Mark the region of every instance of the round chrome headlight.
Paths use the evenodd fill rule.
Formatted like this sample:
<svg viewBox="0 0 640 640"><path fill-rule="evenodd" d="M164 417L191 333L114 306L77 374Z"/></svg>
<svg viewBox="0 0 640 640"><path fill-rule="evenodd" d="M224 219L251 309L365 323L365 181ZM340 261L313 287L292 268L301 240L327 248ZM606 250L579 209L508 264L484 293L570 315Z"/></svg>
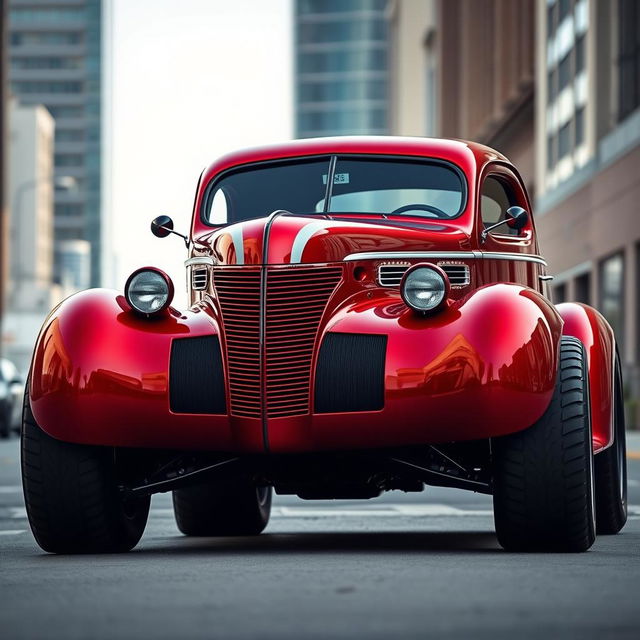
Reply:
<svg viewBox="0 0 640 640"><path fill-rule="evenodd" d="M406 271L401 283L401 294L405 303L414 310L422 313L431 312L439 308L445 302L449 287L448 278L442 270L434 266L417 265Z"/></svg>
<svg viewBox="0 0 640 640"><path fill-rule="evenodd" d="M146 267L138 270L131 274L125 286L125 296L131 307L137 311L146 315L154 314L165 310L171 303L174 292L174 288L171 279L165 273L158 269Z"/></svg>

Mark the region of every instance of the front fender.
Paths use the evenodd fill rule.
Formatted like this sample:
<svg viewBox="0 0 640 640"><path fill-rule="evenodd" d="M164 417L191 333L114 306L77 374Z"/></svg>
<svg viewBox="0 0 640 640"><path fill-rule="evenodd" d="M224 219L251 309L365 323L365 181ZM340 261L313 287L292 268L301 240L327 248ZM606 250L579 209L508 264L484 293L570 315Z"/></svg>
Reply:
<svg viewBox="0 0 640 640"><path fill-rule="evenodd" d="M580 303L564 303L558 305L557 309L564 322L563 334L578 338L583 344L587 353L590 387L593 443L594 452L599 452L612 444L614 439L614 380L616 345L613 330L604 317L596 309Z"/></svg>
<svg viewBox="0 0 640 640"><path fill-rule="evenodd" d="M512 284L491 284L478 289L459 301L452 302L448 308L429 317L422 317L407 308L395 291L381 290L376 297L368 298L366 294L356 296L334 313L324 328L325 332L387 335L384 408L378 412L353 413L348 416L349 429L345 429L344 414L314 415L314 440L328 446L348 436L351 445L368 441L374 447L396 442L438 442L487 438L526 429L540 418L548 406L555 386L562 321L555 309L545 298L532 289Z"/></svg>
<svg viewBox="0 0 640 640"><path fill-rule="evenodd" d="M133 313L123 296L112 290L94 289L71 296L55 309L47 319L38 338L31 367L29 395L33 414L40 427L53 437L72 442L118 446L151 446L165 448L207 447L231 450L235 445L226 415L176 414L170 410L169 377L172 341L179 338L218 335L216 319L202 307L181 313L172 308L158 318L145 318Z"/></svg>

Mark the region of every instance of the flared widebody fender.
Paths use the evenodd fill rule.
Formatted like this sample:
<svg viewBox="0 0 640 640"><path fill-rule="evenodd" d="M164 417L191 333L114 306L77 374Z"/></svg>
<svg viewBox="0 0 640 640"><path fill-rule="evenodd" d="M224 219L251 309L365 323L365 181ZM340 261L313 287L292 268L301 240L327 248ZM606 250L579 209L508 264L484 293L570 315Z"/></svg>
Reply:
<svg viewBox="0 0 640 640"><path fill-rule="evenodd" d="M613 330L604 317L596 310L586 305L578 303L562 303L556 307L564 322L563 334L575 337L583 343L587 354L589 373L593 440L594 452L599 452L612 444L614 439L614 380L616 345Z"/></svg>
<svg viewBox="0 0 640 640"><path fill-rule="evenodd" d="M315 414L304 432L307 448L362 447L364 443L373 447L392 446L399 443L431 443L489 438L525 429L537 421L549 405L555 385L562 321L554 307L535 290L512 284L491 284L477 290L434 315L423 317L408 309L395 291L380 289L373 296L369 293L357 294L333 312L322 333L375 334L386 336L386 352L384 376L384 407L379 411ZM269 429L273 448L285 451L292 430L274 423Z"/></svg>
<svg viewBox="0 0 640 640"><path fill-rule="evenodd" d="M181 407L190 402L197 406L197 398L173 398L174 410L170 396L170 363L175 342L182 339L180 346L194 353L192 368L197 366L198 348L219 348L217 322L204 306L182 313L172 308L157 318L144 318L132 312L124 297L112 290L92 289L72 296L56 308L47 319L38 339L31 368L29 396L36 421L52 437L71 442L117 446L175 448L203 447L230 450L244 446L249 449L261 447L261 433L255 433L256 442L243 442L254 437L241 429L231 430L224 405L224 394L218 402L221 415L191 413ZM190 383L188 366L176 372ZM187 339L210 337L208 341L193 342ZM217 378L223 381L224 377L221 369ZM189 394L192 387L182 385ZM180 390L180 380L174 386Z"/></svg>

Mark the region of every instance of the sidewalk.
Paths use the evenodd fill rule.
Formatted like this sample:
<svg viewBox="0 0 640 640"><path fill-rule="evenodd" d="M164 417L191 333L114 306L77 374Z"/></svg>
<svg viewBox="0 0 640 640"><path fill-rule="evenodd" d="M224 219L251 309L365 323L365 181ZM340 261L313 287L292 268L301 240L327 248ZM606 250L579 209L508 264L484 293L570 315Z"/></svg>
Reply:
<svg viewBox="0 0 640 640"><path fill-rule="evenodd" d="M627 443L627 456L629 459L640 460L640 431L634 431L627 431L626 437Z"/></svg>

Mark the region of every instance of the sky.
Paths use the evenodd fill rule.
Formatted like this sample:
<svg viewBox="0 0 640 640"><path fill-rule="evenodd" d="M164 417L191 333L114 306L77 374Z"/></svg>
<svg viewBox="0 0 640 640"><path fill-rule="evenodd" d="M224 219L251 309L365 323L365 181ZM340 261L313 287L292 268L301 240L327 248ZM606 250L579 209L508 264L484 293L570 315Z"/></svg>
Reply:
<svg viewBox="0 0 640 640"><path fill-rule="evenodd" d="M105 283L121 290L132 269L151 264L166 270L175 282L177 307L186 303L184 266L186 252L182 240L175 236L157 240L148 229L151 219L163 213L172 216L176 230L188 232L197 180L203 168L224 153L240 148L290 139L293 135L292 58L292 13L290 0L112 0L112 56L110 111L111 145L107 147L111 168L109 213L105 222L115 260Z"/></svg>

